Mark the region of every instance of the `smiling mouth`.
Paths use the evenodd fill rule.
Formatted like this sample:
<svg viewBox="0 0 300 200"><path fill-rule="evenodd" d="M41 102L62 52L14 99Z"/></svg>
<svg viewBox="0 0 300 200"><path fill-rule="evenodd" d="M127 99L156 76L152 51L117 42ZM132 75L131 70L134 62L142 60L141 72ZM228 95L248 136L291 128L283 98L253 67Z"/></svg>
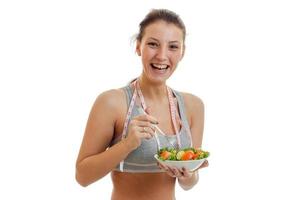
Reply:
<svg viewBox="0 0 300 200"><path fill-rule="evenodd" d="M150 64L152 68L159 70L165 70L169 68L169 65L163 64L156 64L152 63Z"/></svg>

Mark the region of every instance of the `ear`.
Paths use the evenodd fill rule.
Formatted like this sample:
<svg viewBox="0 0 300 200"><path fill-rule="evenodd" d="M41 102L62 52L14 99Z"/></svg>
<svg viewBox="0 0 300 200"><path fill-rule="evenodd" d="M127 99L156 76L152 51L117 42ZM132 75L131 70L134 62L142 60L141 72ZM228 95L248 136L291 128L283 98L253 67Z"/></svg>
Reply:
<svg viewBox="0 0 300 200"><path fill-rule="evenodd" d="M141 52L140 47L141 45L140 41L137 41L136 44L136 54L137 52L138 56L141 56Z"/></svg>

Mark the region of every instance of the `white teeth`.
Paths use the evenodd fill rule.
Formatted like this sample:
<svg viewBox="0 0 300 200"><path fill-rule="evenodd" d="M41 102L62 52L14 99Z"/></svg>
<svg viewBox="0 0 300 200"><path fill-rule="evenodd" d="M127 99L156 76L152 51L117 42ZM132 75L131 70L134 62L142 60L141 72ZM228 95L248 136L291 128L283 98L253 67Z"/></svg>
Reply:
<svg viewBox="0 0 300 200"><path fill-rule="evenodd" d="M169 66L162 64L153 64L154 67L161 69L165 69Z"/></svg>

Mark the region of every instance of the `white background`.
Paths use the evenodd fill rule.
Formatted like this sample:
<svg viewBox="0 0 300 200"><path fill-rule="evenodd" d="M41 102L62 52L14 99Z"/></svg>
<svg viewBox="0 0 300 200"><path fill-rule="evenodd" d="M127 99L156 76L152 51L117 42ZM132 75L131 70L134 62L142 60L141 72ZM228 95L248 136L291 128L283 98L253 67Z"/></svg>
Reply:
<svg viewBox="0 0 300 200"><path fill-rule="evenodd" d="M132 36L138 31L138 24L151 8L168 8L180 14L187 27L186 55L168 84L175 89L192 93L202 98L206 107L206 115L203 148L211 152L210 167L200 171L200 182L191 190L186 192L177 187L177 199L254 199L299 199L300 172L299 153L300 116L299 73L296 69L300 67L300 8L296 1L269 1L263 0L241 1L120 1L69 1L63 0L41 1L4 1L0 3L0 157L0 199L109 199L112 187L109 175L86 188L79 186L75 180L75 163L89 111L97 95L106 90L121 87L141 72L141 64L134 51L134 44L130 42Z"/></svg>

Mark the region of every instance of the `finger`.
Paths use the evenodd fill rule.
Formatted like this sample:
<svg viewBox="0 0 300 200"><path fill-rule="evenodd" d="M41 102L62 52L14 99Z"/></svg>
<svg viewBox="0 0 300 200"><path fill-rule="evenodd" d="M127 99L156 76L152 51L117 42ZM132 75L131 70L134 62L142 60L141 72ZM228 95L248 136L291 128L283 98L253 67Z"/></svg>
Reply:
<svg viewBox="0 0 300 200"><path fill-rule="evenodd" d="M167 171L167 167L166 167L160 163L158 163L159 168L163 169L163 170Z"/></svg>
<svg viewBox="0 0 300 200"><path fill-rule="evenodd" d="M152 138L154 136L155 132L155 130L154 132L151 128L147 127L136 127L139 133L144 133L148 135L149 135L149 137L147 136L148 139Z"/></svg>
<svg viewBox="0 0 300 200"><path fill-rule="evenodd" d="M154 133L155 132L155 128L152 123L145 121L135 121L134 124L135 126L144 127L148 127L148 131L150 132L150 131Z"/></svg>
<svg viewBox="0 0 300 200"><path fill-rule="evenodd" d="M173 171L173 172L175 176L175 177L179 178L184 176L183 172L179 171L181 170L176 169L174 170Z"/></svg>
<svg viewBox="0 0 300 200"><path fill-rule="evenodd" d="M181 172L179 172L177 168L171 168L171 169L173 173L176 177L180 177L181 176Z"/></svg>
<svg viewBox="0 0 300 200"><path fill-rule="evenodd" d="M149 115L150 115L150 111L151 111L150 107L147 107L145 110L145 112Z"/></svg>
<svg viewBox="0 0 300 200"><path fill-rule="evenodd" d="M206 160L201 164L203 165L201 165L196 169L192 171L196 171L202 168L208 167L209 165L209 164L208 160Z"/></svg>
<svg viewBox="0 0 300 200"><path fill-rule="evenodd" d="M160 163L158 162L157 161L157 166L161 169L163 169Z"/></svg>
<svg viewBox="0 0 300 200"><path fill-rule="evenodd" d="M137 133L138 137L147 139L151 139L152 137L152 135L151 134L147 132L143 129L145 127L139 127L139 129Z"/></svg>
<svg viewBox="0 0 300 200"><path fill-rule="evenodd" d="M208 159L207 161L206 159L200 167L201 168L208 167L209 165Z"/></svg>
<svg viewBox="0 0 300 200"><path fill-rule="evenodd" d="M192 172L191 172L184 167L183 167L181 172L182 172L183 177L190 177L192 174Z"/></svg>
<svg viewBox="0 0 300 200"><path fill-rule="evenodd" d="M185 176L186 175L190 172L184 167L182 168L182 172Z"/></svg>
<svg viewBox="0 0 300 200"><path fill-rule="evenodd" d="M174 173L172 168L164 165L160 163L158 163L158 165L161 169L165 170L165 171L168 175L172 177L176 177L175 173Z"/></svg>
<svg viewBox="0 0 300 200"><path fill-rule="evenodd" d="M147 132L148 133L153 137L155 134L155 130L151 129L153 128L147 127L143 127L143 131Z"/></svg>
<svg viewBox="0 0 300 200"><path fill-rule="evenodd" d="M171 171L168 166L164 165L161 165L166 172L167 172Z"/></svg>
<svg viewBox="0 0 300 200"><path fill-rule="evenodd" d="M166 169L165 169L167 174L172 177L175 177L175 175L171 168L167 166L166 165Z"/></svg>

